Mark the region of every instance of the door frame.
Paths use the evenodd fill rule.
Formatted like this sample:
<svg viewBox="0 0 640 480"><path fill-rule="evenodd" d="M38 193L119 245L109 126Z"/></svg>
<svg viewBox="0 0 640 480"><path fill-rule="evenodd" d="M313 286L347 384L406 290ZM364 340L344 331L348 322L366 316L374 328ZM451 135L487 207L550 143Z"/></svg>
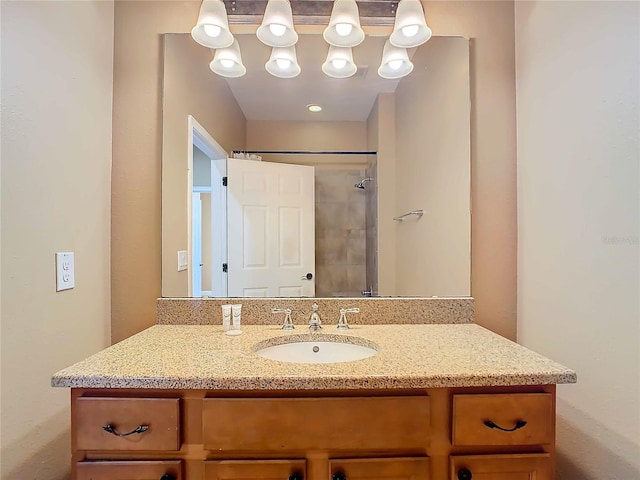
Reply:
<svg viewBox="0 0 640 480"><path fill-rule="evenodd" d="M193 297L193 268L192 248L193 242L192 223L192 219L193 165L193 148L195 146L201 150L212 160L227 158L227 154L225 150L209 133L192 115L188 115L187 168L187 235L188 255L188 264L190 268L188 276L188 296Z"/></svg>

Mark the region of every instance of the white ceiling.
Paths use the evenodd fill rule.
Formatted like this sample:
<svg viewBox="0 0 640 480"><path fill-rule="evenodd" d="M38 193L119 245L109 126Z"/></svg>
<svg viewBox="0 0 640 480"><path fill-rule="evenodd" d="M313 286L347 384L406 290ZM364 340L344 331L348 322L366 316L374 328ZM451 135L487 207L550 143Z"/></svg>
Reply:
<svg viewBox="0 0 640 480"><path fill-rule="evenodd" d="M300 35L296 48L297 58L302 71L298 77L287 79L275 77L266 72L264 66L270 56L271 48L261 43L255 35L234 35L239 43L243 62L247 69L246 76L234 79L226 79L247 120L344 121L366 121L378 94L384 92L394 92L399 82L398 80L386 80L378 76L377 71L379 66L386 37L367 36L363 43L353 49L354 60L360 71L348 79L337 79L329 77L322 72L321 65L325 61L329 46L320 35L314 34ZM324 107L321 113L310 113L305 107L313 102Z"/></svg>

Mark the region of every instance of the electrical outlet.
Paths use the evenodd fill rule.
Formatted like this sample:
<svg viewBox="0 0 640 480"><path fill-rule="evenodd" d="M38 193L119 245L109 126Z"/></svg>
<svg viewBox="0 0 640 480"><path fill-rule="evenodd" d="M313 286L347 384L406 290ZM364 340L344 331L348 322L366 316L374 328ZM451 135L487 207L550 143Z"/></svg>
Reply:
<svg viewBox="0 0 640 480"><path fill-rule="evenodd" d="M178 251L178 271L183 271L188 269L188 252L186 251Z"/></svg>
<svg viewBox="0 0 640 480"><path fill-rule="evenodd" d="M75 284L75 279L74 252L56 252L56 291L61 291L74 288Z"/></svg>

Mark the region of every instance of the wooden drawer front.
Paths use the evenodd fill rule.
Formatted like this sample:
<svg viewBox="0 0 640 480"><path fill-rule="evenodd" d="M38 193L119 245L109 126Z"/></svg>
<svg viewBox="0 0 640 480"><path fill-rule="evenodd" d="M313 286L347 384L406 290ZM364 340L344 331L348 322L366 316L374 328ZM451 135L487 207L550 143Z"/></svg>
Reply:
<svg viewBox="0 0 640 480"><path fill-rule="evenodd" d="M343 473L347 480L374 480L378 479L383 480L429 480L429 459L424 457L413 457L411 458L388 458L366 459L334 459L330 460L330 471L332 476L339 473Z"/></svg>
<svg viewBox="0 0 640 480"><path fill-rule="evenodd" d="M174 451L180 449L179 406L179 399L153 398L122 398L78 397L74 405L74 427L77 432L77 450L143 450ZM141 426L149 426L146 431L121 437L103 430L105 425L111 425L117 433L121 434L130 432Z"/></svg>
<svg viewBox="0 0 640 480"><path fill-rule="evenodd" d="M181 461L93 461L91 462L80 462L76 464L76 476L77 480L160 480L182 480Z"/></svg>
<svg viewBox="0 0 640 480"><path fill-rule="evenodd" d="M216 450L220 449L238 451L271 451L325 449L335 450L356 448L363 449L423 448L428 445L430 435L429 398L425 396L401 397L295 398L259 399L205 399L203 406L203 438L206 449Z"/></svg>
<svg viewBox="0 0 640 480"><path fill-rule="evenodd" d="M205 461L205 473L204 480L288 480L292 474L301 474L303 479L306 479L306 464L305 460L241 460L236 461Z"/></svg>
<svg viewBox="0 0 640 480"><path fill-rule="evenodd" d="M510 454L506 455L454 456L450 458L450 480L463 480L467 479L476 480L552 480L551 458L549 454Z"/></svg>
<svg viewBox="0 0 640 480"><path fill-rule="evenodd" d="M552 395L548 393L528 394L463 395L454 395L453 402L453 444L457 446L488 445L525 445L548 444L553 443L554 438L553 405ZM516 429L511 432L489 427L485 422L490 422L499 427L506 429ZM525 426L519 427L518 422L526 422Z"/></svg>

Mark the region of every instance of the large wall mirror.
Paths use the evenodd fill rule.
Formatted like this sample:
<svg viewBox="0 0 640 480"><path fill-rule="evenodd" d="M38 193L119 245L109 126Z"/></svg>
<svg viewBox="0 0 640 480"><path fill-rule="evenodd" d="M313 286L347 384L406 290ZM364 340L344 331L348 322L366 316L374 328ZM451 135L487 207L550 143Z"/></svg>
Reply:
<svg viewBox="0 0 640 480"><path fill-rule="evenodd" d="M331 79L320 70L329 49L320 34L302 34L295 49L302 72L297 78L275 78L264 70L271 51L252 34L236 35L248 73L240 78L222 78L208 69L214 53L194 42L189 34L164 34L163 107L162 250L162 292L165 297L212 296L359 296L369 294L387 296L468 296L470 292L470 96L468 39L457 37L435 37L409 53L415 69L400 80L383 80L377 73L385 38L370 36L352 52L359 71L351 78ZM232 151L261 153L236 155L244 158L226 160ZM310 104L321 104L323 111L314 113L305 108Z"/></svg>

